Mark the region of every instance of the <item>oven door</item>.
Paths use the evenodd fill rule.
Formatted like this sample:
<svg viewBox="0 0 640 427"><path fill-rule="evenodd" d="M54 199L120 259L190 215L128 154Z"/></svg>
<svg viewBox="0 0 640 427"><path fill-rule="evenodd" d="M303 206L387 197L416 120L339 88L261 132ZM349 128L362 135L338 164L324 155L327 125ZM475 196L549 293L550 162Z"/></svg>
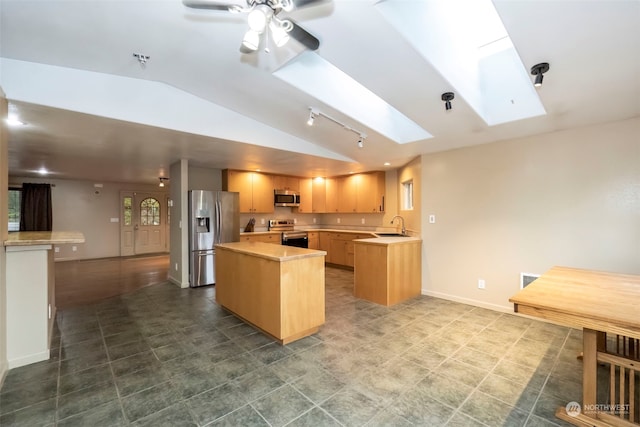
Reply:
<svg viewBox="0 0 640 427"><path fill-rule="evenodd" d="M283 232L282 241L283 245L299 247L304 248L308 248L308 238L307 234L295 234L289 235Z"/></svg>

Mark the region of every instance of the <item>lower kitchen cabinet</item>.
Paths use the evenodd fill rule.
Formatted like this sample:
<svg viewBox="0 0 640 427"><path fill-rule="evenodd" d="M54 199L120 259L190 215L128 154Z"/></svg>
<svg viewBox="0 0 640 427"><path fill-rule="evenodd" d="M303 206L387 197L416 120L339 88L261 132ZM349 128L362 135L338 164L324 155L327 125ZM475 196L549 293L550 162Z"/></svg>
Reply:
<svg viewBox="0 0 640 427"><path fill-rule="evenodd" d="M327 232L320 232L320 249L327 251L326 262L329 263L349 267L354 267L354 240L359 239L364 239L373 237L372 233Z"/></svg>
<svg viewBox="0 0 640 427"><path fill-rule="evenodd" d="M268 243L281 244L281 233L262 233L258 234L243 234L239 237L241 242L263 242Z"/></svg>
<svg viewBox="0 0 640 427"><path fill-rule="evenodd" d="M310 249L314 249L319 250L320 248L319 233L317 232L309 232L307 233L308 239L308 248Z"/></svg>
<svg viewBox="0 0 640 427"><path fill-rule="evenodd" d="M355 242L354 291L354 296L379 304L387 306L397 304L421 294L421 240L417 239L396 238L394 239L371 239Z"/></svg>

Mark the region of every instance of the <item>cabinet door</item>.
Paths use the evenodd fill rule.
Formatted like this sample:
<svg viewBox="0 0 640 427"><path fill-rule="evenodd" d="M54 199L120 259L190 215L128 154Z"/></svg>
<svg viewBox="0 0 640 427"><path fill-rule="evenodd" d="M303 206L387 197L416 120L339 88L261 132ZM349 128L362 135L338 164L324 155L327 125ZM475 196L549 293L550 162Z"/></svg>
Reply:
<svg viewBox="0 0 640 427"><path fill-rule="evenodd" d="M274 175L273 180L274 189L283 190L299 191L300 189L299 183L300 179L297 177L290 176Z"/></svg>
<svg viewBox="0 0 640 427"><path fill-rule="evenodd" d="M356 196L357 212L364 213L384 212L383 202L385 181L384 180L384 172L372 172L374 173L359 174L357 182L357 192Z"/></svg>
<svg viewBox="0 0 640 427"><path fill-rule="evenodd" d="M253 213L252 190L252 172L229 170L225 170L223 177L223 191L239 192L239 209L241 213Z"/></svg>
<svg viewBox="0 0 640 427"><path fill-rule="evenodd" d="M335 178L325 178L325 202L326 200L325 211L327 213L334 213L338 212L338 180Z"/></svg>
<svg viewBox="0 0 640 427"><path fill-rule="evenodd" d="M313 196L312 187L312 178L302 178L299 180L300 188L300 197L301 201L299 207L297 207L297 212L302 213L311 213L312 211Z"/></svg>
<svg viewBox="0 0 640 427"><path fill-rule="evenodd" d="M330 234L332 233L326 232L318 232L319 236L319 249L327 252L325 259L326 262L331 262L330 259Z"/></svg>
<svg viewBox="0 0 640 427"><path fill-rule="evenodd" d="M273 180L271 175L263 174L255 172L250 172L252 175L252 197L253 213L274 213L274 193Z"/></svg>
<svg viewBox="0 0 640 427"><path fill-rule="evenodd" d="M330 240L330 249L331 257L329 262L340 265L347 265L346 241L339 236L332 236Z"/></svg>
<svg viewBox="0 0 640 427"><path fill-rule="evenodd" d="M356 200L357 194L357 183L358 175L351 175L337 178L338 184L338 212L351 213L357 212L357 204Z"/></svg>
<svg viewBox="0 0 640 427"><path fill-rule="evenodd" d="M317 232L308 232L308 248L311 249L318 249L320 248L319 237L319 233Z"/></svg>
<svg viewBox="0 0 640 427"><path fill-rule="evenodd" d="M312 184L312 195L313 193L312 202L312 213L326 213L326 179L322 178L314 178Z"/></svg>

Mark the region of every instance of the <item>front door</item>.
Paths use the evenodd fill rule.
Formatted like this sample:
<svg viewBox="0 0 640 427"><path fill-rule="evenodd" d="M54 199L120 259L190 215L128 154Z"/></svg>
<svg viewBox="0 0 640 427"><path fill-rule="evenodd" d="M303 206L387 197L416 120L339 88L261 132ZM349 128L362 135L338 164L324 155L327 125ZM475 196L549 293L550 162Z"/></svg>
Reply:
<svg viewBox="0 0 640 427"><path fill-rule="evenodd" d="M122 214L121 223L121 255L125 256L161 252L166 252L166 236L167 206L164 193L122 192L121 197Z"/></svg>

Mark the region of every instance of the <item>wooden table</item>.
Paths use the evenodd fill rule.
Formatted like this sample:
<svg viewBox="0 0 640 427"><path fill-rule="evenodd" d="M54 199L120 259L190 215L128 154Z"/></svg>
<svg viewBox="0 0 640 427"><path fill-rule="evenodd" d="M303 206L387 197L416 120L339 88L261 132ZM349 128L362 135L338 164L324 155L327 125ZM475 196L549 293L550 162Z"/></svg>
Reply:
<svg viewBox="0 0 640 427"><path fill-rule="evenodd" d="M557 417L577 426L639 426L640 389L637 378L640 370L640 361L635 357L607 352L605 346L606 333L619 336L627 342L636 343L640 336L640 275L620 274L564 267L554 267L508 300L514 303L514 310L519 313L545 319L553 322L583 330L583 401L579 411L569 411L563 406L556 411ZM598 363L610 365L610 402L596 402Z"/></svg>

